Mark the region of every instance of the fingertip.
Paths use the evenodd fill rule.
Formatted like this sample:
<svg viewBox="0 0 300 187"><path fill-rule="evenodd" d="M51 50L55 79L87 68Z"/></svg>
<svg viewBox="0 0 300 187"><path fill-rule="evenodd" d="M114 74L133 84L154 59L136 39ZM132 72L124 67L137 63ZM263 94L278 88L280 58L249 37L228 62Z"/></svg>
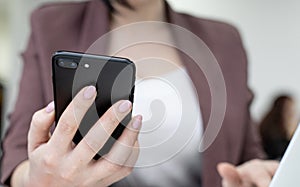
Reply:
<svg viewBox="0 0 300 187"><path fill-rule="evenodd" d="M89 100L93 98L94 98L94 97L96 94L96 90L95 86L91 86L93 85L89 86L88 86L83 89L84 91L83 90L83 95L84 99Z"/></svg>
<svg viewBox="0 0 300 187"><path fill-rule="evenodd" d="M49 103L45 109L46 113L52 113L53 112L55 107L54 102L55 101L53 101Z"/></svg>
<svg viewBox="0 0 300 187"><path fill-rule="evenodd" d="M240 184L240 177L238 173L237 168L233 165L229 163L221 163L217 165L217 169L221 177L227 181L227 183L231 184L236 185Z"/></svg>
<svg viewBox="0 0 300 187"><path fill-rule="evenodd" d="M230 164L223 162L221 163L220 163L217 165L217 169L219 173L223 178L224 176L225 174L226 176L226 171L227 171L229 167L230 170Z"/></svg>
<svg viewBox="0 0 300 187"><path fill-rule="evenodd" d="M120 102L118 107L118 111L121 113L126 113L131 110L132 106L132 102L131 102L128 100L123 100L121 101Z"/></svg>
<svg viewBox="0 0 300 187"><path fill-rule="evenodd" d="M143 116L141 115L136 115L135 118L141 121L143 120Z"/></svg>
<svg viewBox="0 0 300 187"><path fill-rule="evenodd" d="M132 124L133 129L138 130L140 130L142 123L142 116L140 115L138 115L134 117Z"/></svg>

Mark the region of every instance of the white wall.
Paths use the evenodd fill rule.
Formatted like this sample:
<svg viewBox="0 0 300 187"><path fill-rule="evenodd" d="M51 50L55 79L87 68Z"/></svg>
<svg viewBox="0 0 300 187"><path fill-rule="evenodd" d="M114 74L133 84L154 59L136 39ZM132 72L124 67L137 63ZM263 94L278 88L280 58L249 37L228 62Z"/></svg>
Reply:
<svg viewBox="0 0 300 187"><path fill-rule="evenodd" d="M257 119L261 116L268 106L273 95L282 92L292 93L296 96L298 101L300 101L300 87L297 82L300 78L299 72L300 68L300 54L297 49L300 49L300 0L193 0L168 0L173 7L177 10L187 12L198 16L221 20L234 24L241 31L248 54L250 63L249 68L250 78L249 83L254 92L256 97L252 109L253 116ZM0 77L7 82L10 98L14 98L16 89L11 85L17 85L18 79L17 75L21 69L21 64L18 56L25 46L29 32L28 21L30 11L35 7L48 0L0 0L0 7L6 6L8 18L8 22L4 24L1 20L0 27L8 24L8 31L3 34L4 30L0 30L0 47L1 51L0 60ZM11 109L14 102L10 102L9 107ZM9 32L11 37L9 38Z"/></svg>

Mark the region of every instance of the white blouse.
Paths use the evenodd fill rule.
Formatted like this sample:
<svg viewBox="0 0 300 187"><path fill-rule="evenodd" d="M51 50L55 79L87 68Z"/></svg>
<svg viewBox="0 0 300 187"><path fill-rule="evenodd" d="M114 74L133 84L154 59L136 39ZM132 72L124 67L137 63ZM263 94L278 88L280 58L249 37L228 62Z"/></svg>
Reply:
<svg viewBox="0 0 300 187"><path fill-rule="evenodd" d="M201 112L198 103L198 98L192 82L184 69L177 69L169 73L156 77L150 77L136 81L135 96L133 110L133 115L143 114L143 125L139 136L140 150L140 154L134 170L124 181L131 186L200 186L201 180L201 155L198 151L203 128Z"/></svg>

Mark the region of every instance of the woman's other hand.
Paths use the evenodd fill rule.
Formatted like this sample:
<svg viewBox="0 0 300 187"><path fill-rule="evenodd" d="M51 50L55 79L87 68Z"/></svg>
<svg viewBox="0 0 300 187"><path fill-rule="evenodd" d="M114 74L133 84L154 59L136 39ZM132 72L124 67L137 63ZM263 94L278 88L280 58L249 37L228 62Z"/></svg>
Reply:
<svg viewBox="0 0 300 187"><path fill-rule="evenodd" d="M222 163L218 165L218 170L220 174L223 179L222 183L224 187L268 187L279 165L279 161L271 161L257 160L257 159L245 163L237 167L228 163Z"/></svg>

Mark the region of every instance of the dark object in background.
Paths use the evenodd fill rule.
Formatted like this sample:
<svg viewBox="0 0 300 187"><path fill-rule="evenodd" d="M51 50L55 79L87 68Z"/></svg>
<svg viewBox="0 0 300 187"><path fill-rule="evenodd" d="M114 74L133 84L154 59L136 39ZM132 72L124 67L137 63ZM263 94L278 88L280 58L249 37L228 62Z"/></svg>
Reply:
<svg viewBox="0 0 300 187"><path fill-rule="evenodd" d="M272 107L263 119L259 125L259 129L264 149L266 152L269 159L281 159L285 152L294 133L297 127L297 120L294 100L290 96L286 95L281 95L276 98Z"/></svg>

